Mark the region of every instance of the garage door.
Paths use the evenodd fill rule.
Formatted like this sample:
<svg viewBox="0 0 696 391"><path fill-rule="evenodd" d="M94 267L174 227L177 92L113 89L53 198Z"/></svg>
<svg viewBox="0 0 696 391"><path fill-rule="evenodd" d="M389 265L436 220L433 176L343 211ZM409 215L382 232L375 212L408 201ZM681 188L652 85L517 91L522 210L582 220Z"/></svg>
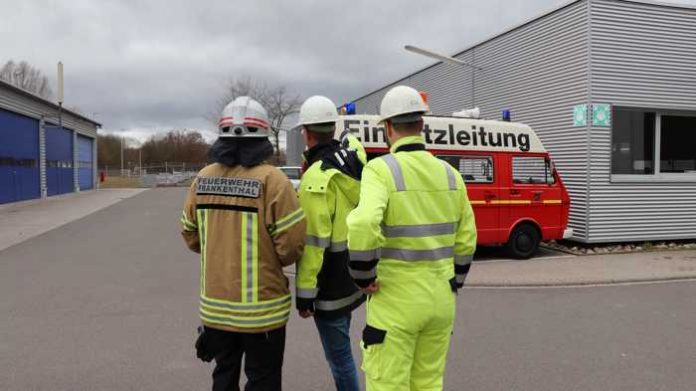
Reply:
<svg viewBox="0 0 696 391"><path fill-rule="evenodd" d="M49 196L57 195L72 192L74 189L74 179L72 150L73 138L71 130L49 125L45 126L46 144L46 176L47 192Z"/></svg>
<svg viewBox="0 0 696 391"><path fill-rule="evenodd" d="M39 144L39 124L36 120L0 109L0 203L5 203L36 198L40 198Z"/></svg>
<svg viewBox="0 0 696 391"><path fill-rule="evenodd" d="M93 189L93 140L90 138L78 135L77 139L78 159L78 174L79 186L81 190Z"/></svg>

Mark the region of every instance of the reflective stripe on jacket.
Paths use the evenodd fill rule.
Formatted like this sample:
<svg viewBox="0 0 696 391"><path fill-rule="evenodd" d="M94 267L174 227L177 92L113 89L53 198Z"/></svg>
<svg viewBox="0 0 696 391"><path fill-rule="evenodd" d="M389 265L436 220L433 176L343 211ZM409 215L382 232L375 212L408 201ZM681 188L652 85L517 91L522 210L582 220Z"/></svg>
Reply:
<svg viewBox="0 0 696 391"><path fill-rule="evenodd" d="M293 264L301 255L304 242L305 218L292 185L286 176L276 168L266 164L248 168L240 166L230 167L216 163L206 167L200 172L190 188L181 219L183 237L190 249L201 254L200 287L200 316L204 324L213 328L239 332L262 332L277 328L287 323L291 306L291 299L287 279L283 273L283 267Z"/></svg>
<svg viewBox="0 0 696 391"><path fill-rule="evenodd" d="M317 316L336 317L345 314L360 305L364 300L364 295L354 284L348 272L347 230L346 221L349 212L357 206L360 190L360 182L337 168L327 168L327 163L320 159L312 164L303 176L299 191L300 203L307 216L307 231L305 251L297 266L296 286L297 290L296 298L298 309L314 309ZM347 136L343 145L351 149L327 149L337 154L336 161L340 168L341 161L345 164L347 159L356 159L356 164L363 165L365 161L364 149L354 136Z"/></svg>
<svg viewBox="0 0 696 391"><path fill-rule="evenodd" d="M421 136L404 137L393 145L390 154L374 159L367 164L363 172L359 206L349 214L347 223L350 254L350 269L352 277L359 286L367 286L379 276L385 278L392 276L418 276L426 278L430 275L450 279L453 285L461 286L468 272L476 243L476 232L474 216L461 175L446 162L435 157L426 150Z"/></svg>

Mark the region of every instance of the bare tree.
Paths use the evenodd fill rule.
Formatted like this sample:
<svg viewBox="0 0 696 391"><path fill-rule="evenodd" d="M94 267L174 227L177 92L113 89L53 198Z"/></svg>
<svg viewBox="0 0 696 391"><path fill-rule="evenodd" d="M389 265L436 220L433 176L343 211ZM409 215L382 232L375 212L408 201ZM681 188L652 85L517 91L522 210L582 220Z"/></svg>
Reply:
<svg viewBox="0 0 696 391"><path fill-rule="evenodd" d="M52 95L52 91L48 79L39 69L34 67L25 61L16 63L10 59L0 70L0 80L29 92L36 94L45 99L50 99Z"/></svg>
<svg viewBox="0 0 696 391"><path fill-rule="evenodd" d="M155 135L140 145L136 140L116 134L99 134L98 139L98 162L103 166L119 167L120 163L122 141L124 148L124 160L136 162L141 156L143 164L152 164L168 162L182 162L195 164L205 164L207 160L207 153L210 146L198 131L184 129L179 129Z"/></svg>
<svg viewBox="0 0 696 391"><path fill-rule="evenodd" d="M270 87L264 83L260 83L248 78L244 79L231 79L228 83L225 91L218 100L216 106L217 110L208 114L207 118L217 125L220 114L226 105L239 96L249 96L258 101L268 112L270 123L270 130L274 140L276 154L276 158L280 159L279 135L281 131L286 131L287 127L284 123L289 117L298 112L302 102L302 100L299 94L289 93L284 86Z"/></svg>

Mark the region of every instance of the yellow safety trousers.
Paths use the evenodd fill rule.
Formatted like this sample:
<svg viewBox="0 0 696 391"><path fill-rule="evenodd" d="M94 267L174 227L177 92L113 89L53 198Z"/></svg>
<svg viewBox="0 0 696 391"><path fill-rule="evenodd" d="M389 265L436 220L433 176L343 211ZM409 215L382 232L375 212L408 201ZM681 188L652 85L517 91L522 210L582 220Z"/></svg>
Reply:
<svg viewBox="0 0 696 391"><path fill-rule="evenodd" d="M367 337L373 343L366 347L365 341L360 342L363 355L362 368L366 376L367 391L429 391L442 390L447 355L455 317L455 295L448 280L437 272L415 273L398 273L391 263L400 261L383 260L378 266L380 290L368 298L366 323L370 327L378 330L376 338ZM384 331L383 341L378 343L380 331Z"/></svg>

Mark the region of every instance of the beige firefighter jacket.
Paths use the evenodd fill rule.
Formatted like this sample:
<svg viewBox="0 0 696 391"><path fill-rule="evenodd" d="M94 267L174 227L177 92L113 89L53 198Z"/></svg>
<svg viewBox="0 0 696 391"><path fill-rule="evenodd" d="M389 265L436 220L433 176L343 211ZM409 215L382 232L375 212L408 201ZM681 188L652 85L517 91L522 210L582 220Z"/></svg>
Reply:
<svg viewBox="0 0 696 391"><path fill-rule="evenodd" d="M294 263L301 257L305 234L305 217L289 179L277 168L264 164L248 168L240 166L229 167L215 162L201 170L190 188L181 219L183 237L191 250L201 254L200 287L200 317L206 326L229 331L254 333L276 329L287 323L291 306L291 297L283 268Z"/></svg>

